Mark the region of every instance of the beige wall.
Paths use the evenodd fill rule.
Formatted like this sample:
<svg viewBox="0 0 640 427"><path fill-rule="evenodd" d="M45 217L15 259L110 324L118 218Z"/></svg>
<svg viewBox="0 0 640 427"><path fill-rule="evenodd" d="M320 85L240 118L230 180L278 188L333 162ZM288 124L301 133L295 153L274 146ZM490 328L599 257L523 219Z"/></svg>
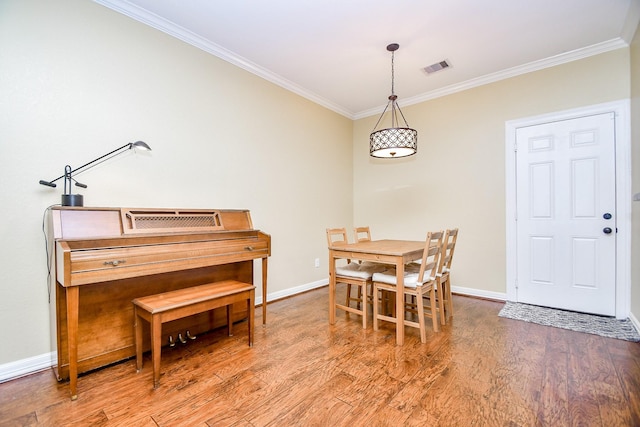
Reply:
<svg viewBox="0 0 640 427"><path fill-rule="evenodd" d="M625 48L544 70L524 75L404 108L404 115L419 132L419 150L416 156L392 161L368 157L368 137L378 117L357 120L354 127L354 223L371 225L375 238L396 237L422 239L428 230L458 226L461 230L456 251L456 268L453 278L454 286L470 288L488 296L497 296L506 292L505 156L505 121L627 98L629 94L629 50Z"/></svg>
<svg viewBox="0 0 640 427"><path fill-rule="evenodd" d="M39 179L52 179L62 174L66 163L76 167L126 143L141 139L152 146L152 154L124 155L77 177L90 187L83 191L86 206L250 208L255 227L272 234L272 256L269 262L269 293L277 296L293 288L326 283L327 272L325 228L328 224L349 224L352 219L352 121L173 38L90 1L6 0L0 2L0 195L2 202L0 260L0 364L51 352L49 340L48 299L46 259L41 224L45 207L60 202L61 188L53 189L38 185ZM314 258L321 258L321 268L314 268Z"/></svg>
<svg viewBox="0 0 640 427"><path fill-rule="evenodd" d="M631 46L631 65L630 69L631 81L631 116L632 162L633 166L632 175L632 190L634 194L640 193L640 28L636 33ZM631 311L637 319L640 319L640 261L640 224L640 201L633 202L633 210L632 217L633 225L632 229L631 278Z"/></svg>

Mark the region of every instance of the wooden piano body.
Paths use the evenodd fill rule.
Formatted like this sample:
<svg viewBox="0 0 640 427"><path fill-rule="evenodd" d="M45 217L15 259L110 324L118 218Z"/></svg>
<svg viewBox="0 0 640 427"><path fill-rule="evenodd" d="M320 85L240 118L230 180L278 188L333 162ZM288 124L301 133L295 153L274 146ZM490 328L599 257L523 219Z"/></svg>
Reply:
<svg viewBox="0 0 640 427"><path fill-rule="evenodd" d="M55 296L52 300L52 321L54 325L57 360L53 361L55 374L58 380L69 379L72 399L77 396L77 375L134 356L135 352L132 299L139 297L229 279L253 283L253 260L262 259L263 324L266 322L266 294L267 260L271 250L270 236L253 228L249 211L242 210L94 208L70 207L55 207L51 209L50 224L54 239ZM195 335L226 324L225 310L217 310L170 323L163 327L163 342L188 330ZM246 305L234 306L234 321L246 317ZM149 348L148 340L144 345Z"/></svg>

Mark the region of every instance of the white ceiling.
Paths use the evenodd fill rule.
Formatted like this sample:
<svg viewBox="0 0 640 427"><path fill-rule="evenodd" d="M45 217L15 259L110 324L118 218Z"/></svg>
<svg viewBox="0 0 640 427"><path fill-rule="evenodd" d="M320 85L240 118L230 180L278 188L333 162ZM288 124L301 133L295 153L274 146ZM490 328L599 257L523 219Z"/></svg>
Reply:
<svg viewBox="0 0 640 427"><path fill-rule="evenodd" d="M391 54L385 49L389 43L398 43L401 47L395 54L395 90L401 107L490 82L626 46L632 39L640 18L640 0L292 0L93 0L103 5L163 31L310 99L350 118L358 118L380 113L391 92ZM422 68L446 59L452 67L428 76Z"/></svg>

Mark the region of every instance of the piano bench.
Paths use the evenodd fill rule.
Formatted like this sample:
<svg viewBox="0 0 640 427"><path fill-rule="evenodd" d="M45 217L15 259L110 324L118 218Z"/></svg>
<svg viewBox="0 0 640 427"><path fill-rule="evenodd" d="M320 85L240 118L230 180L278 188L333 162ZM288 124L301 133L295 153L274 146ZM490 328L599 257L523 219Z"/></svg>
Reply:
<svg viewBox="0 0 640 427"><path fill-rule="evenodd" d="M134 321L137 373L142 369L142 363L143 343L141 318L150 323L154 389L159 386L162 324L168 322L222 307L226 307L228 333L231 337L233 324L231 313L231 305L237 302L242 302L246 301L248 314L248 335L249 347L253 345L253 332L255 313L255 285L232 280L225 280L134 299Z"/></svg>

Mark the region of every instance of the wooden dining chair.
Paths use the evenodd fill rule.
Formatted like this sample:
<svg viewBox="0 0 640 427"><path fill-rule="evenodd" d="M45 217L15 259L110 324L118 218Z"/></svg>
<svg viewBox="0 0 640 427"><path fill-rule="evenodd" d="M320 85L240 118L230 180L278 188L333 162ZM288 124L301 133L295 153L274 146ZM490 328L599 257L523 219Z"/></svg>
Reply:
<svg viewBox="0 0 640 427"><path fill-rule="evenodd" d="M442 325L446 325L446 319L453 316L452 295L451 293L450 278L451 265L458 235L458 228L446 230L443 238L441 251L440 264L437 270L437 274L440 279L438 286L435 290L437 306ZM416 299L411 295L406 303L406 312L416 314ZM427 295L424 299L428 299Z"/></svg>
<svg viewBox="0 0 640 427"><path fill-rule="evenodd" d="M346 228L334 228L332 229L327 229L327 235L328 245L330 246L333 244L347 244L348 242ZM352 284L346 282L346 298L345 305L350 306L352 301L356 303L356 308L360 310L360 306L362 299L361 295L362 289L360 285L358 285L357 296L353 297L351 293L352 289ZM347 260L347 265L351 264L351 260ZM343 267L336 266L336 268L341 268ZM343 273L345 272L341 270Z"/></svg>
<svg viewBox="0 0 640 427"><path fill-rule="evenodd" d="M452 262L459 231L457 227L453 229L446 229L442 244L442 251L439 270L440 278L439 297L444 301L443 314L445 318L453 317L453 312L450 275Z"/></svg>
<svg viewBox="0 0 640 427"><path fill-rule="evenodd" d="M367 328L367 320L368 316L366 300L364 304L362 295L367 295L367 289L372 286L372 276L374 272L382 271L383 267L365 263L361 264L347 259L346 265L336 265L335 270L336 280L336 284L341 283L347 286L345 304L336 304L336 308L342 309L347 312L361 315L363 328ZM326 230L327 236L327 241L329 246L348 244L346 228L332 228ZM352 296L352 286L358 287L356 296ZM352 301L356 303L356 307L351 306Z"/></svg>
<svg viewBox="0 0 640 427"><path fill-rule="evenodd" d="M415 297L418 322L405 318L404 325L420 329L421 343L426 343L426 324L425 317L431 317L434 332L439 332L438 311L435 292L440 279L437 270L440 264L440 258L442 247L443 231L427 233L423 255L419 263L410 264L405 267L404 279L402 284L404 293ZM395 268L391 268L381 272L373 274L373 286L374 300L377 300L381 291L397 293L397 281ZM373 310L373 324L374 330L378 330L378 321L382 320L397 324L397 318L379 312L379 304L375 302ZM424 296L429 296L430 306L427 312L424 306Z"/></svg>
<svg viewBox="0 0 640 427"><path fill-rule="evenodd" d="M369 241L371 240L371 236L370 227L368 226L362 226L360 227L355 227L354 229L354 233L355 241L358 242Z"/></svg>
<svg viewBox="0 0 640 427"><path fill-rule="evenodd" d="M371 241L371 232L369 226L354 227L354 237L356 242L362 242ZM387 264L382 264L368 261L363 263L371 268L376 271L383 271L390 266ZM370 291L367 295L367 301L373 305L373 287L369 286Z"/></svg>

